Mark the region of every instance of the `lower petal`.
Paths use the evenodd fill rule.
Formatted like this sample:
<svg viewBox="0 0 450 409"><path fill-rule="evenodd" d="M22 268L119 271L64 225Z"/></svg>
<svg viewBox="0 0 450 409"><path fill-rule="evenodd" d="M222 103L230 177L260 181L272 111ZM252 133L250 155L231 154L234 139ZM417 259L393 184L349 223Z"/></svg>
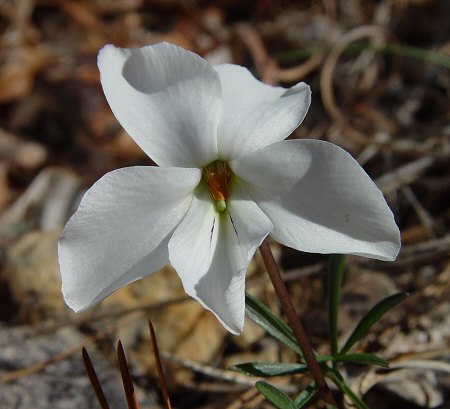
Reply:
<svg viewBox="0 0 450 409"><path fill-rule="evenodd" d="M201 176L199 169L143 167L133 167L116 170L107 174L93 185L86 193L77 211L68 222L58 244L59 261L62 277L62 290L66 303L76 311L82 310L96 303L120 287L157 270L168 262L168 253L167 246L170 234L185 214L192 199L192 194Z"/></svg>
<svg viewBox="0 0 450 409"><path fill-rule="evenodd" d="M308 140L293 140L280 142L239 158L230 164L234 172L250 184L249 190L253 198L272 221L274 228L271 234L274 239L285 245L305 252L354 254L384 260L395 260L400 247L400 235L392 214L382 194L370 178L355 160L346 152L337 146L324 141Z"/></svg>
<svg viewBox="0 0 450 409"><path fill-rule="evenodd" d="M239 334L243 328L245 309L245 272L257 248L273 227L268 218L250 198L242 186L237 182L231 186L231 195L227 203L227 211L217 212L208 190L205 186L197 190L187 215L176 229L169 243L169 259L178 273L188 294L199 301L204 307L213 312L225 328L233 334Z"/></svg>

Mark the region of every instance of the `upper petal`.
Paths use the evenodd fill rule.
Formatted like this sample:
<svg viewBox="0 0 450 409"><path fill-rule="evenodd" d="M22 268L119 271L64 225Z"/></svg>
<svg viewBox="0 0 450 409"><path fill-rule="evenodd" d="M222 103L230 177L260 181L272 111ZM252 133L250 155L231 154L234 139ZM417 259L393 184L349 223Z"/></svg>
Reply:
<svg viewBox="0 0 450 409"><path fill-rule="evenodd" d="M160 166L201 167L209 163L217 158L217 128L220 112L220 100L221 90L220 81L216 72L210 64L196 54L167 43L162 43L134 49L124 49L109 45L103 47L98 56L98 63L104 92L114 114L123 127L144 151Z"/></svg>
<svg viewBox="0 0 450 409"><path fill-rule="evenodd" d="M159 269L168 262L168 254L167 245L170 234L185 214L191 202L194 190L202 174L196 169L142 167L133 167L116 170L107 174L93 185L85 194L79 208L66 225L58 244L59 261L62 275L62 290L66 303L77 312L94 304L125 284L136 280Z"/></svg>
<svg viewBox="0 0 450 409"><path fill-rule="evenodd" d="M169 259L180 276L186 292L201 303L206 308L212 311L227 330L234 334L239 334L243 329L245 309L245 273L255 251L273 227L270 220L249 197L240 184L233 183L227 209L221 213L216 212L215 207L207 188L203 186L197 190L188 213L176 229L169 243Z"/></svg>
<svg viewBox="0 0 450 409"><path fill-rule="evenodd" d="M289 89L267 85L257 80L246 68L236 65L219 65L214 67L219 74L222 86L222 111L218 131L218 140L219 158L229 160L241 154L246 153L285 139L292 131L298 127L303 120L309 107L311 98L310 88L304 83L300 83Z"/></svg>
<svg viewBox="0 0 450 409"><path fill-rule="evenodd" d="M251 196L272 221L274 228L271 234L274 239L290 247L307 252L353 254L384 260L395 260L400 247L400 235L393 216L382 194L366 173L349 154L337 146L324 141L308 140L294 140L280 142L235 160L231 164L233 171L248 182Z"/></svg>

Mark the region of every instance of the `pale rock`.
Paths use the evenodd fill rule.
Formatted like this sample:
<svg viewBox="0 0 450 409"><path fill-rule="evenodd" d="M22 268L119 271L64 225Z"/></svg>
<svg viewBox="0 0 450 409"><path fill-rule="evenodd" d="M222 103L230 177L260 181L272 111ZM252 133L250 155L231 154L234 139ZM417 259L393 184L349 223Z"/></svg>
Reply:
<svg viewBox="0 0 450 409"><path fill-rule="evenodd" d="M5 409L64 409L97 408L98 404L84 367L80 350L80 354L71 355L61 360L46 366L42 371L20 377L16 380L0 385L0 408ZM0 377L6 373L26 368L49 359L75 345L81 342L84 338L80 332L73 328L67 327L45 335L36 335L32 327L15 327L11 328L3 326L0 329L0 348L2 352L0 358ZM93 345L89 345L87 348L111 409L126 408L126 402L118 369L104 358ZM157 401L157 395L155 391L146 390L144 394L140 389L136 388L137 395L141 405L141 409L156 409L161 407Z"/></svg>

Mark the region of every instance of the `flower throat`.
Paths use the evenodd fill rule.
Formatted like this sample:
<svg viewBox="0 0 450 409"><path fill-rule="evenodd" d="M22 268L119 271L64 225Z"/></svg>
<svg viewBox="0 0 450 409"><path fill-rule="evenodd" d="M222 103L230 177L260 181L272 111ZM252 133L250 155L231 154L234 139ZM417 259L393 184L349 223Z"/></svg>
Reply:
<svg viewBox="0 0 450 409"><path fill-rule="evenodd" d="M227 206L226 201L229 196L229 186L231 175L231 171L227 163L219 160L218 160L206 166L203 170L203 175L208 186L211 194L213 198L216 202L216 206L217 210L221 212L225 210Z"/></svg>

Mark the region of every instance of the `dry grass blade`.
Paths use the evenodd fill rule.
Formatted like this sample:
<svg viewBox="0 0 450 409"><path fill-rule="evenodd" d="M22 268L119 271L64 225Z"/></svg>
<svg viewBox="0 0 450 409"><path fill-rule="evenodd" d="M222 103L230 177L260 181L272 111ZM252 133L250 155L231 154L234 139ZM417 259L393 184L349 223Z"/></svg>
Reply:
<svg viewBox="0 0 450 409"><path fill-rule="evenodd" d="M135 395L134 387L132 381L125 355L121 341L119 340L118 344L117 349L118 358L120 371L128 406L129 409L139 409L139 405Z"/></svg>
<svg viewBox="0 0 450 409"><path fill-rule="evenodd" d="M170 402L170 398L167 389L165 381L163 369L158 347L155 333L153 325L151 321L148 321L151 338L153 349L158 375L160 381L164 399L166 409L173 409Z"/></svg>
<svg viewBox="0 0 450 409"><path fill-rule="evenodd" d="M377 46L385 44L385 38L389 35L388 31L380 27L372 25L366 25L357 27L343 35L334 48L328 56L324 63L320 79L320 88L324 106L326 110L336 123L341 124L346 123L346 119L337 104L334 92L333 83L335 76L335 71L339 58L347 46L354 42L367 37Z"/></svg>
<svg viewBox="0 0 450 409"><path fill-rule="evenodd" d="M85 367L91 384L97 398L99 404L102 409L110 409L104 393L89 355L85 347L83 345L82 352L82 356Z"/></svg>

